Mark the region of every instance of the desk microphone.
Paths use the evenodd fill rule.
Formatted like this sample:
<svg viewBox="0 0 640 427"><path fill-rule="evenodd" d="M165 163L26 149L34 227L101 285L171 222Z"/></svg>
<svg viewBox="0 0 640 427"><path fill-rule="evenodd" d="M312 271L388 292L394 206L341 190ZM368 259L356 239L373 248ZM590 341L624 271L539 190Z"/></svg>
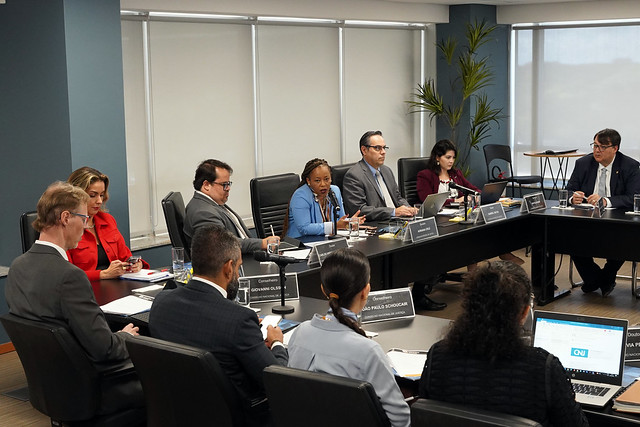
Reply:
<svg viewBox="0 0 640 427"><path fill-rule="evenodd" d="M337 200L337 198L333 190L331 188L328 193L328 196L332 204L336 209L336 211L340 211L340 206Z"/></svg>
<svg viewBox="0 0 640 427"><path fill-rule="evenodd" d="M262 251L254 251L254 259L261 262L268 261L274 262L278 264L284 264L295 263L303 261L294 257L272 254Z"/></svg>
<svg viewBox="0 0 640 427"><path fill-rule="evenodd" d="M475 195L479 194L477 191L464 186L458 184L452 181L449 184L449 188L452 189L458 189L466 193Z"/></svg>

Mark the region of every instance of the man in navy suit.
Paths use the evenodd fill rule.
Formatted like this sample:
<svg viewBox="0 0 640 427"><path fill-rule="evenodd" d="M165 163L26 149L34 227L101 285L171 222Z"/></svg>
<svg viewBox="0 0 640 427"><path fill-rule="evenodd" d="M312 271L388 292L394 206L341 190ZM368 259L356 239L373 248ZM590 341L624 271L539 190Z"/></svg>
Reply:
<svg viewBox="0 0 640 427"><path fill-rule="evenodd" d="M406 200L402 198L393 173L390 168L384 165L387 148L381 131L366 131L359 140L359 148L363 158L346 172L343 182L343 199L345 208L348 214L353 214L359 211L369 221L382 221L387 220L394 216L412 216L417 213L417 209L409 205ZM415 282L412 291L415 308L430 310L441 310L446 308L447 304L434 301L427 296L425 292L428 283L430 289L440 276L435 276L426 282Z"/></svg>
<svg viewBox="0 0 640 427"><path fill-rule="evenodd" d="M200 163L195 173L193 184L195 191L193 197L186 207L185 217L183 229L188 245L190 245L193 236L197 229L204 225L217 225L226 229L239 239L242 253L252 253L257 250L266 249L268 240L274 239L278 240L280 238L273 236L263 239L254 238L250 237L249 232L239 215L234 212L227 204L232 184L230 177L233 171L227 163L214 159L209 159Z"/></svg>
<svg viewBox="0 0 640 427"><path fill-rule="evenodd" d="M592 145L593 153L585 156L577 160L572 174L566 187L570 194L570 200L572 204L579 204L585 202L596 206L601 198L606 207L632 209L634 194L640 194L640 163L619 151L621 138L618 132L612 129L604 129L595 134ZM583 281L582 290L586 293L601 289L603 297L608 296L614 288L616 275L625 260L615 260L607 259L605 266L601 268L595 263L592 257L578 256L572 256L575 265ZM604 242L617 236L602 236Z"/></svg>
<svg viewBox="0 0 640 427"><path fill-rule="evenodd" d="M194 276L187 284L172 290L164 290L157 295L150 311L149 326L151 335L156 338L210 350L234 385L247 411L250 425L262 425L268 423L268 410L262 378L262 372L265 367L274 364L287 366L288 354L282 343L283 334L280 328L268 327L266 340L264 340L256 313L249 308L238 305L234 300L238 287L239 268L242 263L240 245L237 239L221 227L209 225L198 228L193 238L192 245L192 263Z"/></svg>

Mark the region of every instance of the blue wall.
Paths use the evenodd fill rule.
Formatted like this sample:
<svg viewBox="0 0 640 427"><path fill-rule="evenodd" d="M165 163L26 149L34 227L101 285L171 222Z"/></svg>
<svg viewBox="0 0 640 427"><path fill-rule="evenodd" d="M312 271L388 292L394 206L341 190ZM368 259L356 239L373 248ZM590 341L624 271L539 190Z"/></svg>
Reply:
<svg viewBox="0 0 640 427"><path fill-rule="evenodd" d="M33 210L39 197L47 186L55 180L64 180L77 166L90 165L109 175L111 182L109 208L118 221L120 229L128 240L129 228L124 118L119 0L16 0L0 5L0 141L2 147L2 165L0 175L4 190L0 194L0 265L8 266L21 252L19 217L22 212ZM7 311L4 290L6 279L0 279L0 314ZM0 343L8 341L5 332L0 328Z"/></svg>
<svg viewBox="0 0 640 427"><path fill-rule="evenodd" d="M492 41L480 48L478 52L480 57L489 56L489 64L493 70L495 77L492 85L484 89L489 99L493 99L493 106L497 108L503 108L503 114L507 115L509 111L509 40L510 34L508 25L498 25L496 29L492 34ZM438 41L445 40L450 36L457 39L461 45L465 38L466 23L476 21L480 22L484 19L490 24L496 24L496 7L483 5L461 5L450 7L450 22L446 24L436 24L436 36ZM473 184L481 187L486 181L486 169L482 147L478 151L471 149L470 162L472 173L469 179ZM450 81L452 70L438 52L437 67L437 88L446 101L451 98ZM507 145L509 141L509 121L506 117L500 124L499 128L494 125L489 138L485 139L484 143L501 144ZM468 131L472 112L467 108L461 122L461 131L458 135L464 136ZM439 121L436 130L437 140L450 137L450 131L444 124Z"/></svg>

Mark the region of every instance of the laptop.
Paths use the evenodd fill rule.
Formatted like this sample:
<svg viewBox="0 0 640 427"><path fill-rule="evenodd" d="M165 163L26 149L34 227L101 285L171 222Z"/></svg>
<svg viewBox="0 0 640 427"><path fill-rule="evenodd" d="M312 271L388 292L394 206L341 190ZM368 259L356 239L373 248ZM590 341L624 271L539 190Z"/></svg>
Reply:
<svg viewBox="0 0 640 427"><path fill-rule="evenodd" d="M449 192L442 192L428 195L425 199L420 208L417 214L418 217L426 218L435 216L442 208L446 201L449 197Z"/></svg>
<svg viewBox="0 0 640 427"><path fill-rule="evenodd" d="M504 191L507 185L507 181L499 181L501 182L486 183L483 187L481 195L481 205L487 205L493 203L498 202Z"/></svg>
<svg viewBox="0 0 640 427"><path fill-rule="evenodd" d="M605 318L574 314L539 311L534 311L533 346L543 348L559 358L571 380L577 401L582 404L602 408L620 389L622 384L628 321L624 319Z"/></svg>

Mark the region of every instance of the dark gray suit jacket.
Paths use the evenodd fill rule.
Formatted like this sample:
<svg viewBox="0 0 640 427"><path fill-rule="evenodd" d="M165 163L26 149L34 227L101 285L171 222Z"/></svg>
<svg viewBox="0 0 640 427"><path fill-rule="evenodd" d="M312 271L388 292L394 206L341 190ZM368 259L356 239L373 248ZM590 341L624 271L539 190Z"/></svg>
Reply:
<svg viewBox="0 0 640 427"><path fill-rule="evenodd" d="M56 249L45 245L34 244L29 251L15 259L10 268L5 289L5 295L11 313L24 318L67 326L96 366L105 368L127 364L128 358L124 339L130 335L124 332L112 333L106 321L104 314L97 304L91 285L84 271L64 259Z"/></svg>
<svg viewBox="0 0 640 427"><path fill-rule="evenodd" d="M366 215L367 221L377 221L389 219L392 214L394 209L386 206L382 195L373 175L364 159L362 159L348 170L344 177L343 184L343 199L345 208L348 214L353 216L359 209L362 215ZM408 202L401 196L396 182L392 170L383 164L379 169L394 203L395 207L402 206L409 206Z"/></svg>
<svg viewBox="0 0 640 427"><path fill-rule="evenodd" d="M192 238L198 227L211 224L219 226L224 228L239 238L242 253L251 253L262 249L262 240L255 238L242 239L233 221L229 217L224 208L198 192L194 192L193 197L186 207L185 219L183 228L188 245L190 246ZM250 233L239 216L227 205L227 207L237 218L247 235Z"/></svg>
<svg viewBox="0 0 640 427"><path fill-rule="evenodd" d="M610 179L610 187L611 195L609 199L613 208L618 208L633 209L633 194L640 194L640 163L618 151L614 160L612 167L612 175ZM593 157L592 153L580 158L576 161L574 169L568 182L566 188L570 193L570 198L574 191L582 191L587 196L592 194L595 186L596 178L598 171L599 164Z"/></svg>
<svg viewBox="0 0 640 427"><path fill-rule="evenodd" d="M258 317L255 312L223 297L219 291L208 284L197 280L191 280L187 285L171 290L162 291L156 296L151 309L149 321L150 332L153 337L205 349L211 351L244 399L248 401L264 397L264 388L262 378L262 370L267 366L275 364L286 366L288 361L288 352L281 346L274 346L271 351L266 347L259 324Z"/></svg>

